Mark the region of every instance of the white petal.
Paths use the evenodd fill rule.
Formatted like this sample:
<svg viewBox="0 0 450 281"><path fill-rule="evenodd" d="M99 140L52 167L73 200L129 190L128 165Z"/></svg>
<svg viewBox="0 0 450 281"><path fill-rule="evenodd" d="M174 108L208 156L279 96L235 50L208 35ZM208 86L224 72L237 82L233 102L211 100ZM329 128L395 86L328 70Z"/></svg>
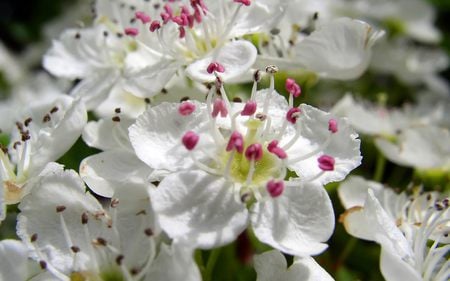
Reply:
<svg viewBox="0 0 450 281"><path fill-rule="evenodd" d="M39 135L37 141L33 146L31 152L31 157L30 170L39 171L49 162L56 160L69 150L72 145L73 145L81 134L83 128L87 121L87 113L84 104L79 100L74 100L65 113L59 113L64 114L61 120L57 123L55 127L48 130L43 129L39 131ZM61 107L59 111L63 110Z"/></svg>
<svg viewBox="0 0 450 281"><path fill-rule="evenodd" d="M213 62L217 62L224 66L225 72L217 74L225 81L236 78L246 73L252 66L256 59L257 54L257 50L250 42L242 40L236 40L228 43L208 56L192 63L186 69L186 74L193 80L201 82L211 82L216 80L214 73L210 74L207 71L209 64Z"/></svg>
<svg viewBox="0 0 450 281"><path fill-rule="evenodd" d="M192 257L193 255L193 251L190 246L174 243L170 246L163 244L161 246L160 252L150 268L150 272L147 274L146 281L152 281L156 280L161 281L201 281L201 276L197 266Z"/></svg>
<svg viewBox="0 0 450 281"><path fill-rule="evenodd" d="M355 207L348 210L343 214L340 220L343 221L346 231L351 235L361 239L374 241L382 245L383 248L390 249L402 257L412 257L412 252L406 239L396 225L396 222L388 215L374 195L372 190L368 189L368 193L367 198L363 207Z"/></svg>
<svg viewBox="0 0 450 281"><path fill-rule="evenodd" d="M6 205L5 199L4 196L4 190L3 185L1 189L0 187L0 224L1 226L1 222L5 219L7 210ZM3 181L1 173L0 174L0 182L4 183L3 182Z"/></svg>
<svg viewBox="0 0 450 281"><path fill-rule="evenodd" d="M329 239L334 229L334 215L330 199L323 187L317 184L307 184L302 186L291 186L286 188L280 197L262 202L257 202L254 206L251 213L251 219L255 234L260 240L283 252L298 256L303 256L316 255L322 252L327 248L327 244L321 243Z"/></svg>
<svg viewBox="0 0 450 281"><path fill-rule="evenodd" d="M120 87L119 78L119 73L116 71L109 70L105 71L99 71L87 77L77 84L71 92L72 96L81 98L85 104L88 110L94 109L107 97L114 87Z"/></svg>
<svg viewBox="0 0 450 281"><path fill-rule="evenodd" d="M196 109L190 116L181 116L178 112L179 103L164 103L150 108L137 119L136 123L129 128L129 132L130 140L137 155L141 160L154 169L160 169L174 171L191 166L193 163L189 156L188 151L182 144L181 140L183 135L188 131L191 130L197 133L208 132L208 120L205 106L197 102L192 102L196 104ZM199 142L197 146L211 149L215 147L209 134L201 134Z"/></svg>
<svg viewBox="0 0 450 281"><path fill-rule="evenodd" d="M88 256L92 248L91 240L101 234L106 225L101 220L93 218L97 214L104 213L102 206L94 197L86 193L83 182L74 171L52 171L34 184L29 195L25 196L19 206L21 212L18 217L17 234L32 252L32 258L40 260L33 247L38 247L45 256L47 262L62 272L71 272L73 264L73 253L69 247L74 246L80 247L81 251L77 256L78 266L84 269L94 266ZM85 238L80 216L85 212L89 214L89 227L92 237ZM60 219L61 214L64 218L73 245L68 245L64 235L63 229ZM64 206L67 208L60 214L55 211L57 206ZM37 234L39 238L33 243L29 240L33 234Z"/></svg>
<svg viewBox="0 0 450 281"><path fill-rule="evenodd" d="M257 281L264 281L285 280L280 278L286 273L287 267L287 263L285 258L279 251L275 250L271 250L263 253L254 257L254 265L257 275Z"/></svg>
<svg viewBox="0 0 450 281"><path fill-rule="evenodd" d="M19 241L13 240L2 240L0 243L0 280L9 281L23 281L27 280L28 269L27 268L28 251L24 244Z"/></svg>
<svg viewBox="0 0 450 281"><path fill-rule="evenodd" d="M383 190L383 185L377 182L365 180L365 179L359 176L351 176L340 184L338 191L339 198L345 209L357 206L363 206L366 199L368 189L373 190L375 195Z"/></svg>
<svg viewBox="0 0 450 281"><path fill-rule="evenodd" d="M107 150L116 149L120 147L125 148L131 148L131 144L129 141L127 132L129 128L134 121L130 119L124 118L120 118L120 122L115 122L110 118L106 119L101 119L97 121L91 121L84 127L82 135L83 140L87 145L103 150Z"/></svg>
<svg viewBox="0 0 450 281"><path fill-rule="evenodd" d="M176 240L185 240L199 248L204 248L206 249L216 247L226 244L234 240L246 227L248 223L248 212L244 204L236 199L232 185L222 177L213 176L199 170L193 170L191 171L174 173L163 179L157 188L151 191L151 198L155 212L159 215L159 221L161 226L167 233L172 238Z"/></svg>
<svg viewBox="0 0 450 281"><path fill-rule="evenodd" d="M413 267L401 259L403 258L394 253L389 249L383 247L381 251L380 262L380 268L384 278L388 281L402 281L406 280L411 281L422 281L423 279Z"/></svg>
<svg viewBox="0 0 450 281"><path fill-rule="evenodd" d="M293 264L289 269L286 280L290 280L294 281L298 280L311 281L332 281L334 280L327 271L324 270L313 258L309 257L303 258L296 258Z"/></svg>
<svg viewBox="0 0 450 281"><path fill-rule="evenodd" d="M312 178L319 174L321 170L318 165L317 158L325 154L335 158L335 170L326 172L316 180L323 184L331 182L343 180L347 174L360 165L362 158L360 152L360 142L358 136L350 126L346 119L335 117L329 113L320 110L308 105L303 104L300 106L301 112L301 116L298 121L301 127L301 136L293 146L287 150L289 168L295 171L301 177L305 179ZM330 136L330 132L328 129L328 123L330 119L335 119L338 124L338 131ZM318 152L307 159L300 161L294 161L296 157L301 157L316 150ZM293 137L292 132L283 137L282 142L285 143ZM330 137L331 139L330 143L324 149L319 149L322 144Z"/></svg>
<svg viewBox="0 0 450 281"><path fill-rule="evenodd" d="M370 61L371 53L371 48L374 43L380 36L379 32L374 33L372 27L366 23L348 18L341 18L323 25L309 36L299 43L295 49L296 53L296 59L308 69L317 72L324 77L336 79L353 79L359 77L366 69Z"/></svg>
<svg viewBox="0 0 450 281"><path fill-rule="evenodd" d="M422 169L439 168L449 165L450 161L450 147L448 144L450 141L450 135L448 130L431 126L422 127L410 128L404 131L398 138L397 144L381 138L375 139L375 144L390 161L400 165L410 166Z"/></svg>
<svg viewBox="0 0 450 281"><path fill-rule="evenodd" d="M115 189L119 186L126 185L130 188L141 185L148 185L146 180L151 171L148 166L137 158L135 154L124 150L114 150L110 151L107 151L85 158L80 165L80 175L92 191L104 197L111 198Z"/></svg>

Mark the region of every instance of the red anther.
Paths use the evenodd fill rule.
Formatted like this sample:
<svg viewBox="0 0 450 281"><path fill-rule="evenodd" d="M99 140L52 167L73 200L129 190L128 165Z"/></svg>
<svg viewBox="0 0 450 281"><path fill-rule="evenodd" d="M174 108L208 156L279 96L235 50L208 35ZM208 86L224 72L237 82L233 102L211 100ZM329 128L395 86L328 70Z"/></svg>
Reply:
<svg viewBox="0 0 450 281"><path fill-rule="evenodd" d="M194 15L193 14L195 21L197 21L199 23L203 22L202 21L202 15L199 9L197 8L195 8Z"/></svg>
<svg viewBox="0 0 450 281"><path fill-rule="evenodd" d="M298 118L301 111L299 108L295 107L290 109L289 109L286 115L286 118L290 123L295 124L296 124Z"/></svg>
<svg viewBox="0 0 450 281"><path fill-rule="evenodd" d="M212 62L208 65L207 70L207 71L210 75L211 74L214 72L218 72L223 73L225 70L224 66L217 62Z"/></svg>
<svg viewBox="0 0 450 281"><path fill-rule="evenodd" d="M274 180L271 180L267 183L266 188L267 190L270 195L270 196L274 198L279 196L283 193L284 189L284 183L282 180L278 181Z"/></svg>
<svg viewBox="0 0 450 281"><path fill-rule="evenodd" d="M244 108L241 113L242 116L249 116L253 115L256 111L257 107L257 103L254 101L249 101L245 104Z"/></svg>
<svg viewBox="0 0 450 281"><path fill-rule="evenodd" d="M251 0L234 0L234 2L244 4L242 5L249 6L251 4Z"/></svg>
<svg viewBox="0 0 450 281"><path fill-rule="evenodd" d="M165 12L164 12L160 14L161 18L162 19L164 24L167 24L169 21L170 20L172 19L172 16L169 14Z"/></svg>
<svg viewBox="0 0 450 281"><path fill-rule="evenodd" d="M186 34L185 28L183 26L179 26L179 38L184 38Z"/></svg>
<svg viewBox="0 0 450 281"><path fill-rule="evenodd" d="M185 133L185 134L182 138L182 142L184 146L185 146L187 150L193 150L197 144L199 140L199 136L194 132L193 131L189 131Z"/></svg>
<svg viewBox="0 0 450 281"><path fill-rule="evenodd" d="M141 11L138 11L135 13L135 17L140 20L141 20L142 23L145 24L151 21L151 20L150 16L146 14L147 13Z"/></svg>
<svg viewBox="0 0 450 281"><path fill-rule="evenodd" d="M330 119L328 123L328 130L333 133L336 133L338 130L338 125L336 120L334 119Z"/></svg>
<svg viewBox="0 0 450 281"><path fill-rule="evenodd" d="M231 151L235 148L238 153L242 153L243 152L244 144L243 136L238 131L234 131L231 135L228 143L226 149L226 151Z"/></svg>
<svg viewBox="0 0 450 281"><path fill-rule="evenodd" d="M178 109L179 114L183 116L187 116L194 112L196 108L195 104L194 104L190 102L186 101L181 103Z"/></svg>
<svg viewBox="0 0 450 281"><path fill-rule="evenodd" d="M332 156L327 155L323 155L318 158L319 168L324 171L332 171L334 170L335 160Z"/></svg>
<svg viewBox="0 0 450 281"><path fill-rule="evenodd" d="M249 161L253 160L254 161L258 161L262 158L263 154L262 145L258 143L256 143L248 146L245 152L245 156Z"/></svg>
<svg viewBox="0 0 450 281"><path fill-rule="evenodd" d="M214 101L212 115L215 119L217 117L220 112L221 117L226 117L228 113L225 102L221 99L217 99Z"/></svg>
<svg viewBox="0 0 450 281"><path fill-rule="evenodd" d="M130 28L125 28L124 32L125 32L126 35L133 36L133 37L138 35L139 34L139 30L136 28L128 27Z"/></svg>
<svg viewBox="0 0 450 281"><path fill-rule="evenodd" d="M296 83L294 79L290 78L287 78L285 84L285 86L286 90L296 98L296 97L300 96L301 92L301 90L300 86Z"/></svg>
<svg viewBox="0 0 450 281"><path fill-rule="evenodd" d="M273 140L268 144L267 149L270 152L274 154L279 158L282 159L286 159L287 157L287 153L282 148L278 147L278 142L277 140Z"/></svg>
<svg viewBox="0 0 450 281"><path fill-rule="evenodd" d="M169 4L165 4L163 8L166 13L170 16L172 17L173 16L173 12L172 8Z"/></svg>
<svg viewBox="0 0 450 281"><path fill-rule="evenodd" d="M154 20L150 25L149 31L150 30L151 32L155 32L154 31L161 28L161 25L159 21L158 20Z"/></svg>

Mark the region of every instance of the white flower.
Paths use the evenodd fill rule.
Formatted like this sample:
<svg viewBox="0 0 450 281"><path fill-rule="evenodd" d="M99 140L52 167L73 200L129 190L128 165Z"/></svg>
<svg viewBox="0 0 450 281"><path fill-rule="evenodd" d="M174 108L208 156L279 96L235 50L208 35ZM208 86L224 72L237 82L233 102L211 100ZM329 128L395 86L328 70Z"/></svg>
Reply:
<svg viewBox="0 0 450 281"><path fill-rule="evenodd" d="M442 280L447 280L449 276L449 261L444 258L448 252L450 240L447 235L450 229L450 214L448 206L448 198L444 198L436 192L410 196L403 193L398 195L376 183L364 181L360 178L351 178L339 187L339 195L345 207L351 207L340 218L349 234L362 239L374 241L380 244L382 248L380 264L381 270L386 280L429 280L437 281ZM430 245L429 240L433 241Z"/></svg>
<svg viewBox="0 0 450 281"><path fill-rule="evenodd" d="M28 260L28 250L22 242L15 240L2 240L0 243L0 258L2 262L0 264L0 280L5 280L23 281L27 280L28 276L28 270L27 266Z"/></svg>
<svg viewBox="0 0 450 281"><path fill-rule="evenodd" d="M82 102L78 100L74 100L67 96L62 96L51 103L30 108L24 117L23 121L16 123L17 130L13 131L9 148L3 147L0 153L0 178L2 182L3 195L0 201L7 204L13 204L18 203L21 199L29 190L27 182L38 176L44 169L47 163L57 160L60 157L73 145L80 135L82 129L86 123L87 119L86 111Z"/></svg>
<svg viewBox="0 0 450 281"><path fill-rule="evenodd" d="M247 103L230 103L222 86L212 87L205 104L199 102L165 103L148 109L130 128L130 139L138 157L153 169L168 173L156 189L151 189L151 199L163 229L175 240L188 239L202 248L210 248L230 242L251 222L257 236L260 240L288 253L302 256L321 253L327 246L321 242L328 240L333 228L333 214L328 196L321 184L341 180L360 163L359 141L344 119L335 119L329 114L304 104L294 108L292 95L289 104L274 89L272 76L272 88L256 91L256 81L251 98ZM284 180L289 170L300 176L288 181ZM249 202L250 215L244 202ZM221 92L221 98L215 95L216 90Z"/></svg>
<svg viewBox="0 0 450 281"><path fill-rule="evenodd" d="M18 218L18 234L31 252L31 257L39 262L42 268L59 280L110 280L107 278L117 278L129 281L146 280L200 280L199 273L192 259L192 251L176 243L170 246L162 245L156 250L160 232L154 220L146 190L142 188L129 189L124 185L121 190L116 190L108 208L104 208L93 196L86 192L81 178L74 171L64 171L60 168L42 177L34 186L30 194L25 197L19 206L21 212ZM176 269L182 267L182 271Z"/></svg>
<svg viewBox="0 0 450 281"><path fill-rule="evenodd" d="M339 18L319 24L317 27L309 36L299 35L299 27L290 23L290 26L280 27L280 29L285 28L292 29L290 35L285 38L278 36L266 42L260 41L258 46L262 55L258 57L258 65L277 64L284 70L300 69L308 71L312 71L325 78L347 80L359 77L366 69L370 62L372 50L371 49L374 44L384 33L381 31L374 31L370 25L364 22L347 18ZM297 7L290 7L293 9L302 9L301 5ZM275 32L279 32L278 28Z"/></svg>
<svg viewBox="0 0 450 281"><path fill-rule="evenodd" d="M287 269L287 263L285 258L279 251L274 250L255 256L254 260L255 268L257 275L257 281L277 281L281 280L286 281L330 281L334 280L313 258L309 257L302 258L296 257L293 264Z"/></svg>
<svg viewBox="0 0 450 281"><path fill-rule="evenodd" d="M450 171L450 146L448 145L450 142L450 133L447 129L431 126L427 126L425 127L420 127L410 128L403 131L398 136L396 140L392 142L383 138L378 138L375 140L375 144L388 159L393 162L400 165L413 167L419 169L425 170L430 169L439 169L445 171Z"/></svg>

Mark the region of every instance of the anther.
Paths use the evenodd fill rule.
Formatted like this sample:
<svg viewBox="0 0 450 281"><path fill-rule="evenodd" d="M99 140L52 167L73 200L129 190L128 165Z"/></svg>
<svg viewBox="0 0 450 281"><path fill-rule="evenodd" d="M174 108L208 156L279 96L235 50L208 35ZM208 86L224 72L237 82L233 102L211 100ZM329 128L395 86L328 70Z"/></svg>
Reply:
<svg viewBox="0 0 450 281"><path fill-rule="evenodd" d="M260 82L261 78L261 74L259 69L255 71L253 75L253 78L255 82Z"/></svg>
<svg viewBox="0 0 450 281"><path fill-rule="evenodd" d="M301 90L300 86L296 83L294 79L290 78L287 78L285 83L285 87L286 89L290 94L296 98L301 95Z"/></svg>
<svg viewBox="0 0 450 281"><path fill-rule="evenodd" d="M80 33L76 33L75 35L75 39L80 39L81 37Z"/></svg>
<svg viewBox="0 0 450 281"><path fill-rule="evenodd" d="M242 153L243 152L244 144L243 136L238 131L234 131L231 135L228 143L226 147L226 151L231 151L235 148L238 153Z"/></svg>
<svg viewBox="0 0 450 281"><path fill-rule="evenodd" d="M145 98L144 100L146 104L150 104L151 102L149 98Z"/></svg>
<svg viewBox="0 0 450 281"><path fill-rule="evenodd" d="M121 265L124 258L124 256L122 255L118 255L115 260L118 266L119 265L120 266Z"/></svg>
<svg viewBox="0 0 450 281"><path fill-rule="evenodd" d="M66 208L65 206L59 205L61 206L56 206L56 212L59 213L63 212Z"/></svg>
<svg viewBox="0 0 450 281"><path fill-rule="evenodd" d="M279 196L283 193L284 189L284 183L282 180L278 181L274 180L271 180L267 183L266 188L266 189L272 198L275 198Z"/></svg>
<svg viewBox="0 0 450 281"><path fill-rule="evenodd" d="M244 203L248 202L251 198L251 194L249 192L245 192L247 193L242 194L240 198L241 202Z"/></svg>
<svg viewBox="0 0 450 281"><path fill-rule="evenodd" d="M141 11L138 11L135 13L135 17L140 20L141 20L142 23L145 24L151 21L151 20L150 16L146 14L147 13Z"/></svg>
<svg viewBox="0 0 450 281"><path fill-rule="evenodd" d="M285 159L287 158L287 154L286 153L282 148L278 147L278 143L280 143L276 140L272 140L268 145L267 150L272 153L276 155L277 157L281 159Z"/></svg>
<svg viewBox="0 0 450 281"><path fill-rule="evenodd" d="M291 123L296 125L297 119L300 115L301 111L299 108L295 107L294 107L290 109L289 109L286 115L286 119Z"/></svg>
<svg viewBox="0 0 450 281"><path fill-rule="evenodd" d="M136 275L141 271L137 268L132 268L131 270L130 268L130 272L132 275Z"/></svg>
<svg viewBox="0 0 450 281"><path fill-rule="evenodd" d="M181 103L178 109L179 114L183 116L187 116L191 114L195 111L196 107L195 104L186 101Z"/></svg>
<svg viewBox="0 0 450 281"><path fill-rule="evenodd" d="M180 102L184 102L190 100L189 96L185 96L181 98L180 101Z"/></svg>
<svg viewBox="0 0 450 281"><path fill-rule="evenodd" d="M113 118L112 116L112 121L115 122L120 122L121 120L119 116L114 116Z"/></svg>
<svg viewBox="0 0 450 281"><path fill-rule="evenodd" d="M107 245L107 241L103 238L99 237L93 241L94 244L102 246L106 246Z"/></svg>
<svg viewBox="0 0 450 281"><path fill-rule="evenodd" d="M150 25L149 31L150 30L152 32L161 28L161 25L159 21L158 20L154 20Z"/></svg>
<svg viewBox="0 0 450 281"><path fill-rule="evenodd" d="M185 147L189 150L193 150L197 144L199 140L199 136L194 132L193 131L189 131L185 133L185 134L182 138L182 142Z"/></svg>
<svg viewBox="0 0 450 281"><path fill-rule="evenodd" d="M265 70L266 72L270 74L274 74L278 72L279 70L280 69L276 66L274 65L270 65L266 67Z"/></svg>
<svg viewBox="0 0 450 281"><path fill-rule="evenodd" d="M52 114L56 113L59 109L57 106L55 106L50 110L50 114Z"/></svg>
<svg viewBox="0 0 450 281"><path fill-rule="evenodd" d="M249 116L253 115L256 111L257 107L257 103L254 101L249 101L245 104L244 108L241 113L242 116Z"/></svg>
<svg viewBox="0 0 450 281"><path fill-rule="evenodd" d="M22 144L20 143L22 142L17 141L13 144L13 148L17 150L17 147Z"/></svg>
<svg viewBox="0 0 450 281"><path fill-rule="evenodd" d="M251 4L251 0L234 0L235 3L239 3L245 5L245 6L249 6Z"/></svg>
<svg viewBox="0 0 450 281"><path fill-rule="evenodd" d="M242 101L243 100L239 97L235 97L231 100L236 103L241 103Z"/></svg>
<svg viewBox="0 0 450 281"><path fill-rule="evenodd" d="M148 228L144 230L145 235L149 236L149 237L154 235L154 233L152 229L150 228Z"/></svg>
<svg viewBox="0 0 450 281"><path fill-rule="evenodd" d="M221 99L216 99L214 102L213 107L212 114L211 112L212 117L216 118L219 114L219 112L221 117L226 117L228 114L228 110L227 110L225 102Z"/></svg>
<svg viewBox="0 0 450 281"><path fill-rule="evenodd" d="M255 115L255 118L261 121L265 121L267 119L267 115L266 115L262 113L259 113Z"/></svg>
<svg viewBox="0 0 450 281"><path fill-rule="evenodd" d="M46 123L50 121L51 119L50 114L47 113L43 118L43 123Z"/></svg>
<svg viewBox="0 0 450 281"><path fill-rule="evenodd" d="M32 118L30 117L28 118L24 121L24 125L27 127L28 127L32 120Z"/></svg>
<svg viewBox="0 0 450 281"><path fill-rule="evenodd" d="M263 156L263 152L261 144L257 143L256 143L248 146L245 152L245 157L250 161L259 161L262 157Z"/></svg>
<svg viewBox="0 0 450 281"><path fill-rule="evenodd" d="M336 120L334 119L330 119L328 123L328 130L334 134L335 133L338 131L338 124Z"/></svg>
<svg viewBox="0 0 450 281"><path fill-rule="evenodd" d="M33 242L37 241L38 237L38 234L36 233L34 233L30 238L31 243L35 243Z"/></svg>
<svg viewBox="0 0 450 281"><path fill-rule="evenodd" d="M71 249L73 253L77 253L80 252L80 248L76 246L73 246L69 248Z"/></svg>
<svg viewBox="0 0 450 281"><path fill-rule="evenodd" d="M208 65L207 70L207 71L210 75L211 74L214 72L218 72L223 73L225 70L224 66L221 64L217 62L212 62Z"/></svg>
<svg viewBox="0 0 450 281"><path fill-rule="evenodd" d="M114 112L118 114L121 113L121 108L116 108L115 107Z"/></svg>
<svg viewBox="0 0 450 281"><path fill-rule="evenodd" d="M84 212L81 216L81 223L84 225L88 223L88 214Z"/></svg>
<svg viewBox="0 0 450 281"><path fill-rule="evenodd" d="M45 261L41 260L40 262L39 260L39 264L41 268L41 269L45 270L47 267L47 263Z"/></svg>
<svg viewBox="0 0 450 281"><path fill-rule="evenodd" d="M318 158L319 168L324 171L333 171L334 169L335 163L335 159L331 156L327 155L323 155Z"/></svg>
<svg viewBox="0 0 450 281"><path fill-rule="evenodd" d="M114 198L112 199L110 204L111 208L115 208L117 207L119 203L119 199L118 198Z"/></svg>
<svg viewBox="0 0 450 281"><path fill-rule="evenodd" d="M126 35L134 37L138 35L139 34L139 30L136 28L128 27L127 29L126 27L124 31Z"/></svg>

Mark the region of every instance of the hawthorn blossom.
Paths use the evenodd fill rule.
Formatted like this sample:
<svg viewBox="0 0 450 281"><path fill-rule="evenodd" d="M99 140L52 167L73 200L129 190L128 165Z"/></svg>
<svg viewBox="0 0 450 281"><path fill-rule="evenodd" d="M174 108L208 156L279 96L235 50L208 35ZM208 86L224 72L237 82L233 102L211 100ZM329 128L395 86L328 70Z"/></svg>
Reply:
<svg viewBox="0 0 450 281"><path fill-rule="evenodd" d="M304 104L294 108L292 94L288 102L274 90L273 67L268 67L267 71L271 77L271 87L257 91L257 80L255 80L250 100L244 103L230 102L219 77L209 93L206 103L191 101L179 103L164 103L148 109L129 129L131 142L139 158L153 169L161 174L166 173L156 189L150 189L152 202L162 228L175 240L187 240L201 248L213 248L230 242L251 223L256 235L261 241L287 253L303 256L321 253L327 246L323 243L331 235L334 225L333 213L328 195L320 185L330 182L342 180L349 172L360 164L359 140L345 120L336 118L325 112ZM284 180L290 170L295 176L289 180Z"/></svg>
<svg viewBox="0 0 450 281"><path fill-rule="evenodd" d="M24 119L16 123L16 130L12 132L11 140L9 147L3 147L0 151L0 178L2 182L2 191L0 194L1 209L0 216L0 220L3 220L5 215L5 204L16 204L31 190L27 183L39 175L44 169L47 163L57 160L60 157L73 145L80 135L82 129L86 123L87 119L86 109L80 100L74 100L67 96L62 96L51 103L32 108L27 111Z"/></svg>
<svg viewBox="0 0 450 281"><path fill-rule="evenodd" d="M349 233L357 238L378 242L382 248L380 262L380 269L387 281L398 280L431 280L435 281L448 280L449 276L449 261L445 259L449 248L450 213L448 206L448 198L444 197L437 192L428 192L421 194L408 195L404 193L397 194L377 183L366 181L360 178L349 178L349 180L343 183L339 189L339 194L342 202L347 209L340 219Z"/></svg>
<svg viewBox="0 0 450 281"><path fill-rule="evenodd" d="M199 272L192 258L191 248L176 244L168 245L159 243L160 230L155 223L148 196L145 189L141 188L128 189L124 184L121 189L116 189L108 207L103 207L91 194L87 193L80 177L73 171L65 171L60 167L43 176L33 187L32 192L25 197L19 206L21 212L18 217L17 232L30 252L30 256L37 261L45 272L41 280L114 280L118 279L127 281L148 280L200 280Z"/></svg>
<svg viewBox="0 0 450 281"><path fill-rule="evenodd" d="M287 268L287 263L285 258L281 253L276 250L272 250L256 256L254 259L255 269L257 273L257 281L273 281L277 280L290 281L315 281L319 280L324 281L329 281L334 280L313 258L309 257L302 258L296 257L293 264Z"/></svg>

